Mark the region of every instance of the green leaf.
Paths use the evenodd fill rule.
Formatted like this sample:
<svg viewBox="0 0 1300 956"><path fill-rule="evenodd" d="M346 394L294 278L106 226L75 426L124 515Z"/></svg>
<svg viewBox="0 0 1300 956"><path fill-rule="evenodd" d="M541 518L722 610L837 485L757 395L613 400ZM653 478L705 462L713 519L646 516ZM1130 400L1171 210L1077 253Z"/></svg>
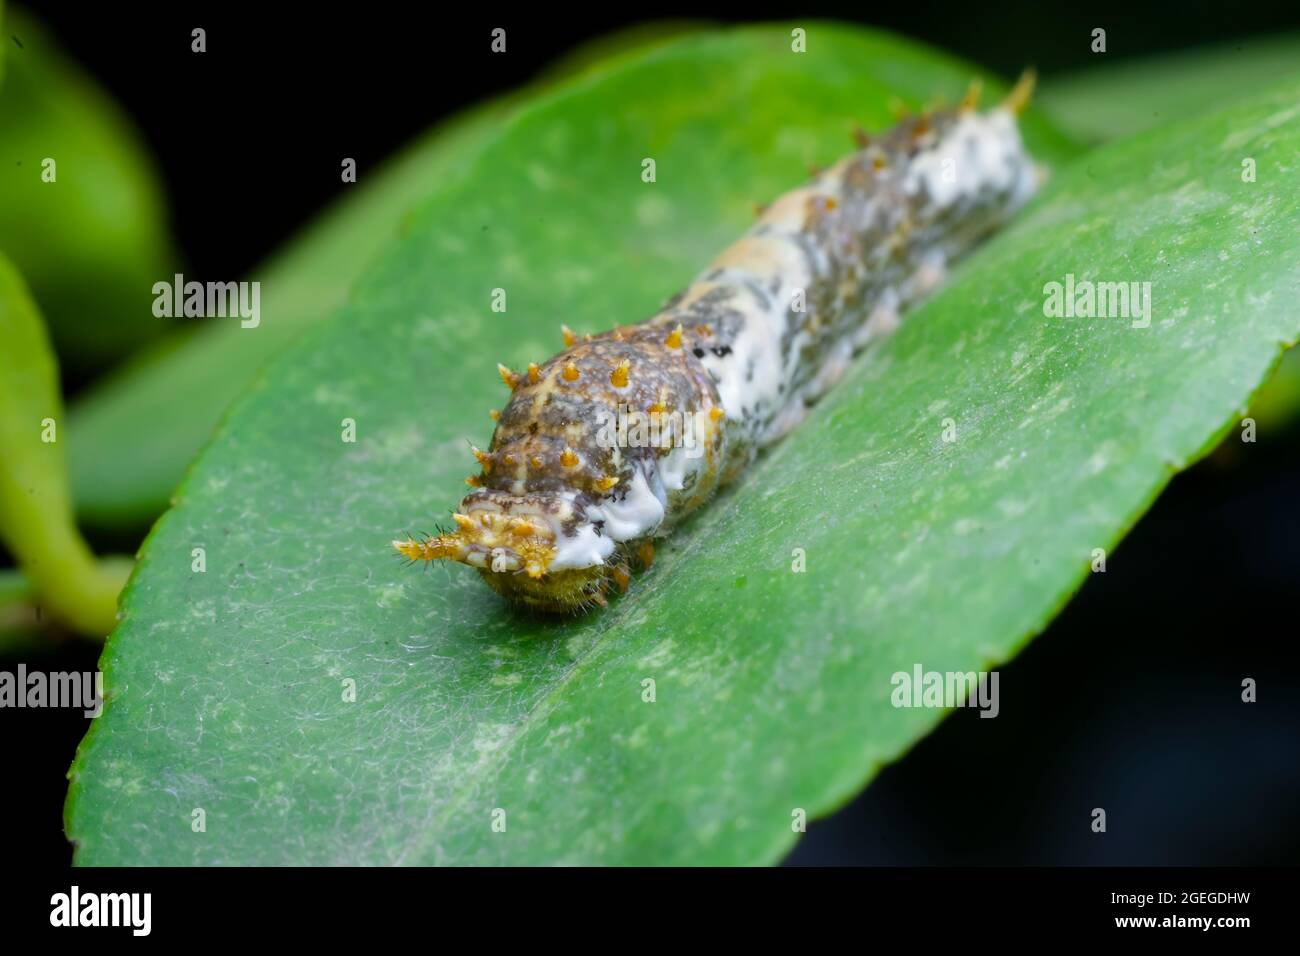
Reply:
<svg viewBox="0 0 1300 956"><path fill-rule="evenodd" d="M43 633L33 605L35 594L29 582L15 568L0 569L0 654L12 660L35 654L48 649L49 638Z"/></svg>
<svg viewBox="0 0 1300 956"><path fill-rule="evenodd" d="M1255 93L1284 77L1300 72L1300 34L1287 36L1258 36L1220 45L1110 63L1105 55L1097 58L1102 65L1044 81L1038 102L1066 130L1083 141L1099 143L1139 133L1159 125L1204 114Z"/></svg>
<svg viewBox="0 0 1300 956"><path fill-rule="evenodd" d="M655 565L604 613L553 622L511 613L467 568L403 569L384 552L394 531L425 528L456 504L469 463L465 441L488 437L487 406L502 400L492 365L551 355L559 322L590 330L648 315L752 220L751 206L803 181L805 165L843 154L850 122L885 127L892 94L914 101L964 88L969 69L879 34L814 24L807 55L792 55L784 27L753 28L678 43L520 112L459 184L426 205L336 318L282 357L229 416L147 545L104 660L109 699L73 766L66 819L81 863L752 863L774 860L793 843L792 811L826 814L931 728L942 712L890 706L895 671L973 671L1007 659L1049 620L1086 575L1094 548L1110 549L1171 476L1227 429L1297 326L1296 86L1218 115L1110 147L1062 171L1018 223L961 266L949 286L856 368L801 427L663 546ZM1043 286L1071 272L1096 279L1152 281L1156 316L1145 330L1119 319L1046 319ZM1055 160L1042 121L1028 117L1031 150ZM1237 160L1244 150L1259 159L1259 182L1242 184ZM489 312L491 288L508 288L508 314ZM644 156L657 158L658 183L639 182ZM207 572L189 570L194 546L207 547ZM356 419L358 443L340 441L341 419ZM807 573L791 573L793 549L807 552ZM206 811L206 832L191 831L193 809ZM955 420L957 442L943 442L944 418ZM493 810L506 810L506 832L493 832ZM655 703L643 702L644 680L656 681Z"/></svg>
<svg viewBox="0 0 1300 956"><path fill-rule="evenodd" d="M1254 396L1250 404L1249 415L1256 420L1260 434L1276 434L1283 431L1300 412L1300 349L1289 348L1277 368L1264 385Z"/></svg>
<svg viewBox="0 0 1300 956"><path fill-rule="evenodd" d="M30 583L16 568L1 568L0 573L0 652L8 652L14 645L25 646L32 644L31 636L35 629L35 616L32 610L32 603L36 595Z"/></svg>
<svg viewBox="0 0 1300 956"><path fill-rule="evenodd" d="M547 71L534 86L468 110L444 122L378 170L362 170L355 186L339 186L345 196L278 254L248 277L261 282L261 322L255 329L220 320L173 334L116 376L92 389L72 407L70 424L73 497L81 520L98 527L140 526L161 514L188 466L231 402L248 387L268 359L344 302L349 288L382 247L395 238L405 212L455 178L510 113L539 89L581 75L609 59L697 28L690 21L665 21L637 26L578 48Z"/></svg>
<svg viewBox="0 0 1300 956"><path fill-rule="evenodd" d="M59 50L47 33L28 17L9 11L4 20L5 69L0 99L0 245L25 277L48 323L53 341L66 372L81 375L114 362L166 328L151 312L152 283L171 275L175 255L167 235L166 214L156 175L136 130L109 97Z"/></svg>
<svg viewBox="0 0 1300 956"><path fill-rule="evenodd" d="M1300 35L1254 37L1225 44L1101 66L1050 80L1044 84L1038 101L1062 127L1085 141L1100 142L1140 132L1165 122L1197 116L1254 93L1283 76L1300 74ZM1249 414L1257 420L1261 433L1276 432L1300 414L1300 350L1291 349L1254 399Z"/></svg>
<svg viewBox="0 0 1300 956"><path fill-rule="evenodd" d="M11 551L26 580L8 574L0 591L0 609L36 595L58 620L81 633L96 636L106 635L115 625L116 599L126 578L129 562L97 563L73 523L60 429L63 420L57 367L39 312L19 274L4 255L0 254L0 359L0 540Z"/></svg>
<svg viewBox="0 0 1300 956"><path fill-rule="evenodd" d="M369 180L363 173L357 188L272 261L248 276L261 282L260 325L246 329L237 321L214 320L197 329L175 333L75 403L70 416L70 462L74 502L83 521L102 528L145 524L166 508L170 494L232 400L249 386L266 360L345 301L348 287L380 248L394 236L402 214L443 177L450 177L501 118L500 107L493 105L461 116Z"/></svg>

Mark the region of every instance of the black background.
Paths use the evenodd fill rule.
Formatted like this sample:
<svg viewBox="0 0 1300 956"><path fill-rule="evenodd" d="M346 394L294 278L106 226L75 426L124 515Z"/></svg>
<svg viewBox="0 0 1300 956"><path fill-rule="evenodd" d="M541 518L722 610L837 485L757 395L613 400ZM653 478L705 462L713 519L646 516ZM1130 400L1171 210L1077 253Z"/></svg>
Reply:
<svg viewBox="0 0 1300 956"><path fill-rule="evenodd" d="M1300 575L1300 428L1249 446L1232 441L1209 461L1180 477L1047 632L1001 673L1002 715L991 721L960 710L841 812L813 826L790 860L795 863L1216 864L1295 863L1300 857L1300 671L1293 598ZM648 18L746 19L836 17L895 29L1011 76L1032 62L1043 76L1102 64L1088 49L1091 29L1108 29L1107 62L1300 26L1295 4L1052 5L1039 3L760 5L744 9L610 6L578 13L553 5L522 12L369 4L343 6L190 4L180 8L62 3L28 5L135 119L158 160L189 272L227 276L244 274L339 194L339 157L356 157L361 178L405 142L454 110L519 85L556 56L609 30ZM60 832L65 771L87 722L73 711L0 711L8 770L3 793L7 857L66 863L71 853ZM74 640L24 659L30 669L93 670L97 649ZM508 30L508 55L490 55L487 38L497 25ZM1092 834L1089 812L1100 805L1108 811L1108 833ZM1259 681L1259 703L1239 701L1244 676ZM208 53L190 53L190 29L206 28Z"/></svg>

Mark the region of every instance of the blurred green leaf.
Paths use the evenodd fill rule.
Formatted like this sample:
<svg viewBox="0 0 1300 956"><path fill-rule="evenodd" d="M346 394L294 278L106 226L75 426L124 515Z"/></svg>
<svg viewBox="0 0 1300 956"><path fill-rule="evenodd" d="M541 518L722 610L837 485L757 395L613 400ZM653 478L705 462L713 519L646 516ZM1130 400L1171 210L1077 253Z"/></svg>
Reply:
<svg viewBox="0 0 1300 956"><path fill-rule="evenodd" d="M162 512L191 459L209 436L229 402L249 386L265 360L342 303L353 279L395 232L403 212L455 172L502 117L500 104L470 111L369 179L363 170L355 193L347 196L282 253L246 277L261 282L260 325L245 329L236 321L213 321L198 329L174 334L117 374L93 388L73 405L70 423L70 460L73 495L81 519L96 527L139 526Z"/></svg>
<svg viewBox="0 0 1300 956"><path fill-rule="evenodd" d="M1104 65L1046 81L1040 92L1040 103L1061 126L1085 141L1100 142L1140 132L1165 122L1197 116L1252 94L1286 76L1300 74L1300 35L1255 37L1215 46ZM1279 430L1300 414L1300 350L1292 349L1285 354L1278 368L1256 395L1249 411L1263 433Z"/></svg>
<svg viewBox="0 0 1300 956"><path fill-rule="evenodd" d="M1249 415L1254 418L1261 434L1277 433L1288 426L1300 413L1300 349L1290 348L1283 356L1277 368L1253 398L1249 410Z"/></svg>
<svg viewBox="0 0 1300 956"><path fill-rule="evenodd" d="M396 237L404 212L454 179L489 136L503 125L511 111L540 88L580 74L633 49L649 47L697 27L690 21L667 21L634 27L578 48L546 72L536 86L465 111L440 125L379 170L361 172L357 185L342 187L347 195L274 258L247 277L261 282L261 325L244 329L236 322L216 322L175 334L127 368L83 396L71 409L71 465L74 502L83 521L99 527L139 526L161 514L190 461L210 435L226 406L252 382L267 358L343 303L350 285L383 246Z"/></svg>
<svg viewBox="0 0 1300 956"><path fill-rule="evenodd" d="M79 376L111 364L164 330L166 322L152 315L152 283L171 275L174 256L167 234L165 211L153 168L138 135L124 115L87 75L63 55L49 35L28 17L11 10L4 17L5 70L0 92L0 245L27 280L44 315L65 372Z"/></svg>
<svg viewBox="0 0 1300 956"><path fill-rule="evenodd" d="M1162 124L1201 115L1222 108L1238 98L1252 95L1285 77L1300 72L1300 35L1254 37L1223 44L1156 56L1116 61L1105 55L1097 55L1098 66L1046 80L1039 89L1039 105L1053 116L1059 126L1085 142L1101 143L1141 132Z"/></svg>
<svg viewBox="0 0 1300 956"><path fill-rule="evenodd" d="M15 568L0 569L0 607L30 599L33 594L30 583Z"/></svg>
<svg viewBox="0 0 1300 956"><path fill-rule="evenodd" d="M35 593L30 583L16 568L2 568L0 572L0 651L5 651L15 645L27 645L35 627L34 601Z"/></svg>
<svg viewBox="0 0 1300 956"><path fill-rule="evenodd" d="M774 859L791 841L791 808L825 813L940 716L888 707L889 673L920 655L932 666L973 665L1007 654L1075 584L1089 554L1082 542L1107 541L1166 474L1112 467L1121 449L1059 417L1076 355L1031 348L1054 338L1110 358L1118 370L1140 352L1170 347L1168 338L1112 335L1022 318L1025 297L1039 306L1040 268L1060 266L1079 217L1133 208L1075 176L1063 198L871 359L791 440L765 459L735 492L716 501L606 613L555 623L512 614L467 568L416 574L386 552L397 529L427 526L458 500L468 460L464 440L486 438L501 391L495 361L540 358L558 349L560 323L603 329L648 314L752 221L754 205L805 180L807 163L828 163L848 151L854 122L879 130L892 124L888 103L896 96L915 106L942 92L951 102L970 81L973 68L900 39L830 24L809 24L807 55L791 54L788 28L766 26L679 41L521 109L460 182L420 208L402 239L371 268L343 312L274 362L253 392L237 403L153 532L104 658L109 705L81 747L66 809L80 863L746 862ZM1045 122L1026 116L1026 134L1039 159L1051 163L1069 152ZM1042 441L1062 444L995 467L1008 440L1023 448L1022 418ZM937 403L947 402L969 437L953 448L940 445ZM1092 474L1102 502L1078 510L1078 482ZM790 548L808 548L809 574L789 574ZM509 286L509 314L489 311L493 287ZM655 156L659 182L639 181L642 156ZM341 420L356 417L359 442L340 442ZM508 809L508 833L494 837L493 808ZM658 704L642 703L642 679L658 680ZM206 572L191 573L189 554L206 548ZM196 837L191 808L203 807L208 831ZM1074 459L1114 455L1086 474ZM1004 568L992 559L1022 539Z"/></svg>
<svg viewBox="0 0 1300 956"><path fill-rule="evenodd" d="M115 624L116 599L129 569L130 561L104 566L97 563L74 526L68 492L62 435L63 420L57 368L39 313L21 279L9 260L0 254L0 363L0 536L29 583L21 583L10 573L0 591L0 607L33 594L62 622L82 634L105 636Z"/></svg>

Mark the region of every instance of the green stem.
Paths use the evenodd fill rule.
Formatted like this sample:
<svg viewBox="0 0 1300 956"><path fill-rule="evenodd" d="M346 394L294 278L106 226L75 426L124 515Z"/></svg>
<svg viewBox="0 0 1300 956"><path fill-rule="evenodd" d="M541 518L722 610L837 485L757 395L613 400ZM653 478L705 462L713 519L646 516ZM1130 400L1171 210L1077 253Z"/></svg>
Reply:
<svg viewBox="0 0 1300 956"><path fill-rule="evenodd" d="M59 442L63 416L57 368L39 312L21 278L6 258L0 255L0 340L6 343L0 355L0 536L42 607L68 627L83 634L104 636L115 627L116 601L129 566L120 560L99 563L75 527L69 493L64 445ZM8 591L18 591L19 585L9 582Z"/></svg>

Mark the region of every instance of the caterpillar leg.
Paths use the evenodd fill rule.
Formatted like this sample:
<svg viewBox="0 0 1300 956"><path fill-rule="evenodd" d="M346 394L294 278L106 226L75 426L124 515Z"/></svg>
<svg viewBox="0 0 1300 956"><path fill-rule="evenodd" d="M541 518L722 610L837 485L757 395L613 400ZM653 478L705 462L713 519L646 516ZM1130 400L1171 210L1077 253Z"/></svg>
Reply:
<svg viewBox="0 0 1300 956"><path fill-rule="evenodd" d="M626 567L618 566L611 573L611 577L615 584L618 588L620 593L626 593L630 582L630 575Z"/></svg>

